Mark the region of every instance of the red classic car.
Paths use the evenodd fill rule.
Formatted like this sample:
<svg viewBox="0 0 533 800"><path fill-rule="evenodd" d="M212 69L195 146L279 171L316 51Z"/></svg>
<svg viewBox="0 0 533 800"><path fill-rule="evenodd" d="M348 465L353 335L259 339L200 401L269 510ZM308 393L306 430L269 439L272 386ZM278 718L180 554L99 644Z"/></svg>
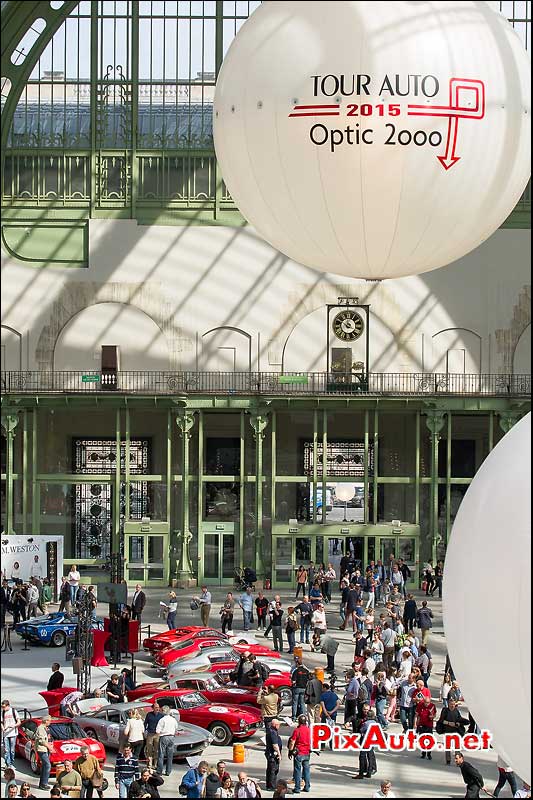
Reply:
<svg viewBox="0 0 533 800"><path fill-rule="evenodd" d="M80 756L81 747L85 745L89 747L90 754L95 756L103 767L105 762L106 754L104 746L97 740L86 737L83 730L69 717L54 717L48 729L52 742L53 748L50 752L51 775L55 775L57 764L63 763L67 760L74 761ZM36 774L40 773L41 763L38 753L33 749L33 739L37 728L41 722L41 718L32 718L24 719L19 725L16 743L16 755L30 762L31 769Z"/></svg>
<svg viewBox="0 0 533 800"><path fill-rule="evenodd" d="M185 639L192 639L196 640L209 639L214 639L227 641L234 644L254 644L254 639L251 633L243 632L239 632L236 636L230 637L218 630L209 627L193 626L185 626L172 630L168 630L143 639L143 648L153 653L166 647L171 643Z"/></svg>
<svg viewBox="0 0 533 800"><path fill-rule="evenodd" d="M257 701L258 687L239 687L234 684L223 683L215 673L196 673L173 680L176 689L186 689L201 692L209 702L217 704L227 704L250 705L257 708ZM128 697L132 700L143 699L156 693L163 692L170 689L168 682L153 682L140 685L128 693Z"/></svg>
<svg viewBox="0 0 533 800"><path fill-rule="evenodd" d="M280 659L280 653L272 650L264 645L256 644L244 644L230 645L227 640L215 639L194 639L186 638L169 644L164 648L156 652L153 657L154 664L160 667L165 667L178 658L197 655L201 652L218 647L224 647L227 645L228 649L239 655L249 652L259 656L266 656L277 659Z"/></svg>
<svg viewBox="0 0 533 800"><path fill-rule="evenodd" d="M213 745L229 745L233 738L241 740L251 737L258 728L262 726L261 714L259 709L243 705L212 703L200 692L187 689L167 689L154 692L151 696L142 699L151 704L157 700L161 707L168 706L172 709L178 709L182 721L199 726L210 731L214 737Z"/></svg>

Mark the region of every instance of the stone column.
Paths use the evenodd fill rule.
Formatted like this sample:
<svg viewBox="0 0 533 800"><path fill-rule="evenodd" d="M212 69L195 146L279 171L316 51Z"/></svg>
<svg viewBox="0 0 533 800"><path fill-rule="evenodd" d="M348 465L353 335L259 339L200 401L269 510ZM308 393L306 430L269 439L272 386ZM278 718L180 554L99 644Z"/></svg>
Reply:
<svg viewBox="0 0 533 800"><path fill-rule="evenodd" d="M438 528L438 514L439 510L438 503L438 445L440 438L440 433L444 425L446 413L445 411L429 411L426 416L426 425L430 432L431 448L431 498L430 521L431 551L432 562L434 566L437 559L437 546L439 533Z"/></svg>
<svg viewBox="0 0 533 800"><path fill-rule="evenodd" d="M265 575L264 554L263 509L263 444L264 432L268 424L268 412L262 411L251 412L249 420L254 432L254 437L256 444L256 481L255 504L255 536L256 540L255 557L255 567L257 574L259 580L263 580Z"/></svg>
<svg viewBox="0 0 533 800"><path fill-rule="evenodd" d="M2 428L6 437L6 516L5 533L9 535L15 533L14 528L14 501L13 484L14 460L13 451L15 432L16 427L19 421L18 412L10 411L1 414L1 422Z"/></svg>
<svg viewBox="0 0 533 800"><path fill-rule="evenodd" d="M181 541L181 556L177 568L177 579L179 588L188 588L194 578L194 574L189 555L189 544L193 537L189 527L189 445L195 420L195 412L186 410L176 415L176 422L182 442L182 506L181 529L176 535Z"/></svg>

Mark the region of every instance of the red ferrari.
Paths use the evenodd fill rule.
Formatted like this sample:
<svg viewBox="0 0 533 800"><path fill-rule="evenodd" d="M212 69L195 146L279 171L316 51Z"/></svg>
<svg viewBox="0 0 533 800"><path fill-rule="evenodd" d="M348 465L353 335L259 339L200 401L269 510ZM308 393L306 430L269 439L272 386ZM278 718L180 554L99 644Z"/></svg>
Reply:
<svg viewBox="0 0 533 800"><path fill-rule="evenodd" d="M195 672L187 676L175 678L173 682L176 689L185 689L199 691L206 697L209 702L219 704L227 704L250 705L257 708L257 701L258 687L239 687L233 684L227 684L220 681L216 674ZM139 685L135 690L128 691L128 700L138 700L170 689L168 682L153 682Z"/></svg>
<svg viewBox="0 0 533 800"><path fill-rule="evenodd" d="M81 747L85 745L89 747L90 754L95 756L103 767L106 756L105 748L99 741L85 736L85 732L69 717L54 717L48 729L52 742L52 749L50 753L51 775L55 775L57 764L63 763L67 760L74 761L80 756ZM30 767L35 774L39 774L41 766L39 755L33 748L33 739L37 728L41 722L41 718L30 718L22 721L19 727L16 742L16 755L30 762Z"/></svg>
<svg viewBox="0 0 533 800"><path fill-rule="evenodd" d="M214 737L213 745L229 745L233 739L243 740L253 735L258 728L262 726L261 713L259 709L244 705L212 703L200 691L184 688L178 689L169 689L157 691L150 696L142 699L152 705L156 700L162 707L167 706L174 710L178 710L182 721L199 726L210 731Z"/></svg>
<svg viewBox="0 0 533 800"><path fill-rule="evenodd" d="M215 639L219 641L230 641L236 644L253 644L253 640L250 634L240 633L232 638L218 630L209 627L193 626L184 626L174 630L170 630L148 637L143 640L143 648L153 653L165 648L170 644L185 639L199 640L206 639Z"/></svg>
<svg viewBox="0 0 533 800"><path fill-rule="evenodd" d="M249 652L258 656L266 656L279 659L281 654L263 645L257 644L244 644L230 645L227 640L213 639L194 639L186 638L169 644L163 649L156 652L153 657L154 663L160 667L165 667L170 663L181 657L185 658L216 647L227 646L231 650L239 655Z"/></svg>

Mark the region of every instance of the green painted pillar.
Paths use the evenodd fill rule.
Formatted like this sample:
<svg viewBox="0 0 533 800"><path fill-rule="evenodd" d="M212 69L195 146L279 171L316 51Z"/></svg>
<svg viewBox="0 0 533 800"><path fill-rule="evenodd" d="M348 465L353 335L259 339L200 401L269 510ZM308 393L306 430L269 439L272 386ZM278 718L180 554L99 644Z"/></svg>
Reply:
<svg viewBox="0 0 533 800"><path fill-rule="evenodd" d="M14 520L14 494L13 490L14 482L13 478L14 466L14 456L13 451L15 432L16 427L19 421L18 413L15 411L10 411L1 415L1 422L2 428L6 437L6 518L5 533L9 535L15 533L13 524Z"/></svg>
<svg viewBox="0 0 533 800"><path fill-rule="evenodd" d="M263 504L263 444L264 432L268 424L268 412L258 411L251 412L249 420L252 427L256 446L256 481L255 504L255 537L256 541L255 554L255 567L259 581L263 579L265 574L264 555Z"/></svg>
<svg viewBox="0 0 533 800"><path fill-rule="evenodd" d="M189 555L189 544L193 537L189 525L189 445L195 420L195 412L186 410L176 415L176 422L181 439L182 447L182 510L181 529L177 535L181 540L181 557L177 569L177 575L178 585L187 588L188 582L193 579L194 574Z"/></svg>
<svg viewBox="0 0 533 800"><path fill-rule="evenodd" d="M508 433L511 428L522 418L523 414L519 411L508 410L510 411L499 412L499 424L501 429L504 433Z"/></svg>
<svg viewBox="0 0 533 800"><path fill-rule="evenodd" d="M431 444L431 495L430 518L431 554L433 564L436 562L437 554L438 527L438 445L440 438L440 434L445 422L446 411L432 411L427 413L426 418L426 425L430 432Z"/></svg>

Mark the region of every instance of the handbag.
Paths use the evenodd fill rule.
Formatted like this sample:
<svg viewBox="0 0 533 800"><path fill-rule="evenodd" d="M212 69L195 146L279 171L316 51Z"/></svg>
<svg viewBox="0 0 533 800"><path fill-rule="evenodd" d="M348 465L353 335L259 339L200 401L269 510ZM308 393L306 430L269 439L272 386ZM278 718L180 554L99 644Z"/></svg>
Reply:
<svg viewBox="0 0 533 800"><path fill-rule="evenodd" d="M421 584L421 589L424 593L427 589L427 587L428 585L426 580L423 580Z"/></svg>
<svg viewBox="0 0 533 800"><path fill-rule="evenodd" d="M90 779L91 784L93 788L100 789L105 789L104 784L104 780L107 784L107 782L102 773L100 773L95 770L93 774Z"/></svg>

